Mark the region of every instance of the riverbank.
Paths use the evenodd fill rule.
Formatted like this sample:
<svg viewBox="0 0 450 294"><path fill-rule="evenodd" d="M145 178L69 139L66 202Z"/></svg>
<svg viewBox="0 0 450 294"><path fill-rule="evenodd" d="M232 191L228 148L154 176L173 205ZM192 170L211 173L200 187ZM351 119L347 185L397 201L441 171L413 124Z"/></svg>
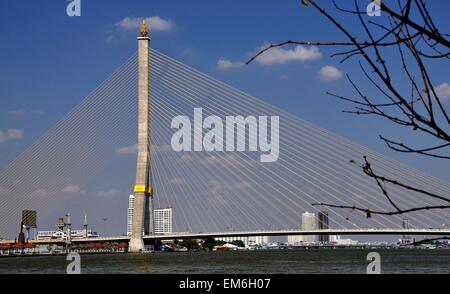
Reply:
<svg viewBox="0 0 450 294"><path fill-rule="evenodd" d="M387 251L410 250L450 250L449 248L440 248L418 247L409 247L387 246L296 246L294 247L272 248L256 249L242 248L231 250L201 250L171 251L145 251L140 254L162 254L185 253L231 251L247 252L248 251L252 252L283 251L299 252L306 251L325 251L348 250L353 251L382 250ZM135 253L130 253L124 250L120 251L108 250L75 250L73 251L45 252L46 253L22 253L24 254L16 253L4 254L0 255L0 258L36 257L61 256L65 256L71 253L77 253L81 255L101 255L124 254L137 254Z"/></svg>

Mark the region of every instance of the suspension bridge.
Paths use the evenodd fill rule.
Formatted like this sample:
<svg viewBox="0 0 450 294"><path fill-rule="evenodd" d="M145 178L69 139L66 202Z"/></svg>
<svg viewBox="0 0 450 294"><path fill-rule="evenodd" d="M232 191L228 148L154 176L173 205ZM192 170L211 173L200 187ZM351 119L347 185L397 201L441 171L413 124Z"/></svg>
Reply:
<svg viewBox="0 0 450 294"><path fill-rule="evenodd" d="M119 196L125 198L129 192L135 195L132 236L103 237L96 240L127 241L132 252L141 250L145 241L153 239L268 235L348 234L355 235L448 235L449 213L445 210L421 210L408 213L409 229L402 228L403 215L399 214L388 215L374 214L370 217L362 211L315 205L323 203L369 208L374 211L392 211L392 206L383 195L376 182L362 172L360 163L366 155L376 173L449 198L450 184L312 124L290 113L217 80L152 48L146 27L144 24L138 39L138 50L92 92L18 157L0 170L0 237L11 238L17 233L20 210L34 208L42 216L52 216L55 210L72 205L88 207L91 215L98 215L115 207ZM250 132L244 125L244 131L233 134L233 139L245 142L245 151L175 152L171 147L173 117L182 115L191 118L194 108L202 108L203 115L224 118L231 115L250 116L279 116L279 131L267 127L268 133L275 132L279 140L279 157L274 162L260 162L260 152L248 152L250 141L245 135ZM445 200L433 198L389 183L383 184L395 204L403 209L449 204ZM152 214L154 207L172 206L174 217L174 231L187 233L174 233L162 236L155 235ZM301 213L308 211L317 213L328 210L329 230L299 230ZM194 124L193 131L202 137L207 136L213 125ZM213 143L224 141L225 131L214 133ZM124 224L126 207L122 207L124 214L116 217ZM89 242L88 238L73 242Z"/></svg>

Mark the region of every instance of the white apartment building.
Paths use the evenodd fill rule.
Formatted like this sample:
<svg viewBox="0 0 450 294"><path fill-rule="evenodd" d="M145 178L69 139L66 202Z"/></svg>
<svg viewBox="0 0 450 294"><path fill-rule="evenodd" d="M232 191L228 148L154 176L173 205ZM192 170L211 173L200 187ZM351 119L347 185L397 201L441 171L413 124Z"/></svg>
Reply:
<svg viewBox="0 0 450 294"><path fill-rule="evenodd" d="M128 208L127 213L127 235L130 236L131 236L132 230L132 222L133 216L134 202L135 198L134 195L130 195L129 198Z"/></svg>
<svg viewBox="0 0 450 294"><path fill-rule="evenodd" d="M317 229L316 224L316 217L315 213L304 212L302 215L302 230L315 230ZM316 241L316 236L314 235L304 235L303 238L303 242L307 243L311 243Z"/></svg>
<svg viewBox="0 0 450 294"><path fill-rule="evenodd" d="M173 231L172 208L163 208L159 209L153 209L154 224L155 234L163 234L172 233ZM131 237L134 206L135 199L134 195L129 195L129 201L127 215L127 235Z"/></svg>
<svg viewBox="0 0 450 294"><path fill-rule="evenodd" d="M154 218L154 222L155 234L163 234L172 233L173 229L172 224L172 208L162 208L160 209L154 209L153 214Z"/></svg>
<svg viewBox="0 0 450 294"><path fill-rule="evenodd" d="M314 230L317 228L316 225L316 218L315 213L304 212L301 216L301 229L304 230ZM288 238L287 243L290 245L300 245L306 243L311 243L315 242L317 236L313 235L288 235Z"/></svg>
<svg viewBox="0 0 450 294"><path fill-rule="evenodd" d="M290 245L300 245L303 241L303 236L301 235L288 235L288 237L287 244Z"/></svg>
<svg viewBox="0 0 450 294"><path fill-rule="evenodd" d="M269 237L267 236L252 236L248 238L248 245L251 246L256 246L269 244Z"/></svg>

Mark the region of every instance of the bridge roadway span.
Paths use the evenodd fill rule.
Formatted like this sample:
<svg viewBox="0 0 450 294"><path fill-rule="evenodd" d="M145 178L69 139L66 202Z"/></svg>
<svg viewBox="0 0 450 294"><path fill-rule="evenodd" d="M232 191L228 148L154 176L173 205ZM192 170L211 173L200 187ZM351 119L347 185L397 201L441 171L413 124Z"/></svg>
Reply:
<svg viewBox="0 0 450 294"><path fill-rule="evenodd" d="M144 240L160 240L181 239L198 238L217 237L270 236L299 235L318 235L322 234L329 235L432 235L439 236L450 235L450 229L327 229L325 230L278 230L256 231L241 231L219 232L202 232L194 233L190 232L182 233L176 233L160 235L148 235L143 237ZM72 243L101 242L129 242L130 237L126 236L112 236L108 237L72 239ZM65 240L61 239L54 239L50 240L31 240L30 242L34 244L58 244L65 243ZM5 243L14 243L14 240L0 240L0 244Z"/></svg>

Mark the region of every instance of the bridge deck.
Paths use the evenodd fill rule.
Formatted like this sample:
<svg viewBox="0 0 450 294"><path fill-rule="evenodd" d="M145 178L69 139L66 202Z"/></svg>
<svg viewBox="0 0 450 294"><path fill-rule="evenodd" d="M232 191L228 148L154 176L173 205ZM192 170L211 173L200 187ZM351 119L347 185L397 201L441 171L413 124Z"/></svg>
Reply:
<svg viewBox="0 0 450 294"><path fill-rule="evenodd" d="M439 236L450 235L450 229L328 229L326 230L278 230L256 231L248 231L218 232L178 233L149 236L143 236L144 240L184 239L195 238L218 237L233 237L237 236L241 237L248 236L274 236L297 235L318 235L322 234L331 235L435 235ZM131 239L127 236L109 236L111 237L84 238L71 240L75 243L98 242L127 242ZM31 240L30 242L34 244L58 244L65 243L65 240L59 239L55 239L51 240ZM0 240L0 244L7 243L14 243L14 240Z"/></svg>

